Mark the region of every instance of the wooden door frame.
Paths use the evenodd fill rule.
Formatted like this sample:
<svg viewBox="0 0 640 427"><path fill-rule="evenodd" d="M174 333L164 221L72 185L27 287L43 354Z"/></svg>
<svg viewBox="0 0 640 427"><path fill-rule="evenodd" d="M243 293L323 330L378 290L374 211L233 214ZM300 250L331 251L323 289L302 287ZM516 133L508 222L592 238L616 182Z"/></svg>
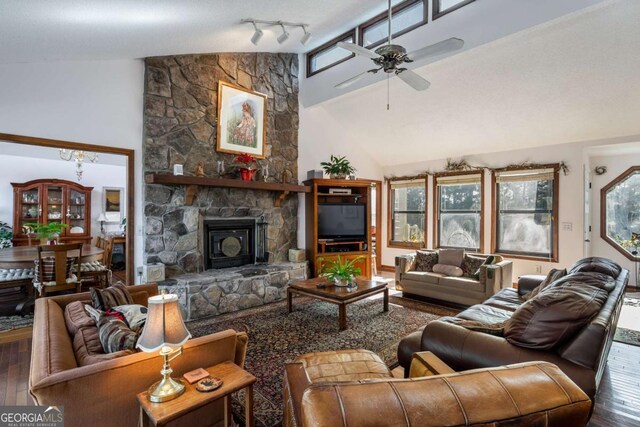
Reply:
<svg viewBox="0 0 640 427"><path fill-rule="evenodd" d="M38 146L51 148L90 151L109 154L122 155L126 157L127 161L126 171L127 183L127 201L126 210L127 226L126 236L127 240L126 251L126 270L127 284L131 285L135 283L134 278L134 252L135 210L134 195L135 187L134 178L135 174L134 153L134 149L119 148L67 141L19 135L0 133L0 141L8 142L26 145Z"/></svg>

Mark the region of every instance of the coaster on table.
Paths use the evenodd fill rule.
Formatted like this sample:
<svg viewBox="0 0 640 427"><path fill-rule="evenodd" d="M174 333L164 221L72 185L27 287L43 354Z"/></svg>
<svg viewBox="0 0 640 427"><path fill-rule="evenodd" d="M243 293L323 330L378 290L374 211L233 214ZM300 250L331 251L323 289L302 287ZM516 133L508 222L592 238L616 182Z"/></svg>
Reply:
<svg viewBox="0 0 640 427"><path fill-rule="evenodd" d="M222 386L223 382L220 378L214 377L209 377L199 381L196 385L196 390L203 392L210 392L215 390Z"/></svg>
<svg viewBox="0 0 640 427"><path fill-rule="evenodd" d="M199 368L192 371L185 373L183 376L188 383L192 384L200 380L209 376L210 374L206 370L202 368Z"/></svg>

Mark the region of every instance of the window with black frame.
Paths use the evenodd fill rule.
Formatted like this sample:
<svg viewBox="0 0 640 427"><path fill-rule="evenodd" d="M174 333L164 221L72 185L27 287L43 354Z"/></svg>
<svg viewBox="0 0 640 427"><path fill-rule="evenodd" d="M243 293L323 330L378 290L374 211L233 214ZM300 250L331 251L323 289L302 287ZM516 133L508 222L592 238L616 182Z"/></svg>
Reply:
<svg viewBox="0 0 640 427"><path fill-rule="evenodd" d="M553 259L557 256L556 228L557 206L556 188L557 172L554 168L533 170L516 170L496 172L495 177L496 185L495 230L495 251L499 253L518 256Z"/></svg>
<svg viewBox="0 0 640 427"><path fill-rule="evenodd" d="M426 197L426 179L420 179L418 180L396 181L389 181L389 234L388 238L390 247L409 247L407 248L423 247L425 242L425 219Z"/></svg>
<svg viewBox="0 0 640 427"><path fill-rule="evenodd" d="M306 54L307 62L307 77L311 76L341 63L351 58L355 57L355 54L337 46L338 42L355 43L356 41L356 31L354 29L330 41Z"/></svg>
<svg viewBox="0 0 640 427"><path fill-rule="evenodd" d="M481 230L482 226L482 177L481 173L436 177L437 194L437 223L436 227L437 247L442 248L462 248L476 252L480 251L482 236Z"/></svg>
<svg viewBox="0 0 640 427"><path fill-rule="evenodd" d="M427 3L425 0L407 0L394 7L393 12L391 26L392 38L396 38L425 24L428 22ZM374 48L388 41L388 14L386 11L366 22L359 27L359 36L360 44L367 48Z"/></svg>

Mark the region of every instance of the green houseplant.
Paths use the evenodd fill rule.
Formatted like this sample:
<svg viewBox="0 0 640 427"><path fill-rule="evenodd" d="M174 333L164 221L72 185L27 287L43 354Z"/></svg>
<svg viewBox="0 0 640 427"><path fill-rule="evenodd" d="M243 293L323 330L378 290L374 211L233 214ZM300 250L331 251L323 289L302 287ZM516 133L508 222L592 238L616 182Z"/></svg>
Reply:
<svg viewBox="0 0 640 427"><path fill-rule="evenodd" d="M47 224L33 223L26 223L22 226L25 228L27 234L35 234L37 239L41 239L41 244L56 244L58 238L64 229L68 227L68 224L58 223L52 223Z"/></svg>
<svg viewBox="0 0 640 427"><path fill-rule="evenodd" d="M347 259L342 259L339 255L336 260L329 260L321 266L321 275L331 280L333 280L336 286L348 286L350 282L354 280L356 276L361 275L361 269L355 264L366 257L360 256L349 260ZM320 257L321 262L325 260Z"/></svg>
<svg viewBox="0 0 640 427"><path fill-rule="evenodd" d="M328 173L332 179L345 179L348 175L353 174L356 170L350 163L346 156L341 157L332 155L331 154L329 162L321 162L320 164L326 173Z"/></svg>
<svg viewBox="0 0 640 427"><path fill-rule="evenodd" d="M0 249L12 247L12 236L13 238L12 228L8 224L4 222L0 222Z"/></svg>

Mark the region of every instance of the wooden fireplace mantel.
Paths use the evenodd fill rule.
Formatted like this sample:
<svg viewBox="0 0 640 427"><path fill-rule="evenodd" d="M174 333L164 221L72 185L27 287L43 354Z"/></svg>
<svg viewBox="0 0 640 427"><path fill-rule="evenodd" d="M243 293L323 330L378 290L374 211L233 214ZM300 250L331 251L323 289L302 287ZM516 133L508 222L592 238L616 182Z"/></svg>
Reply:
<svg viewBox="0 0 640 427"><path fill-rule="evenodd" d="M179 175L150 173L145 175L145 183L150 184L175 185L186 185L185 198L185 205L191 206L197 193L197 186L203 186L225 188L235 188L255 190L270 191L275 192L279 194L275 201L275 206L279 207L286 197L291 193L307 193L311 191L310 186L279 183L256 181L245 181L238 179L231 179L200 177Z"/></svg>

